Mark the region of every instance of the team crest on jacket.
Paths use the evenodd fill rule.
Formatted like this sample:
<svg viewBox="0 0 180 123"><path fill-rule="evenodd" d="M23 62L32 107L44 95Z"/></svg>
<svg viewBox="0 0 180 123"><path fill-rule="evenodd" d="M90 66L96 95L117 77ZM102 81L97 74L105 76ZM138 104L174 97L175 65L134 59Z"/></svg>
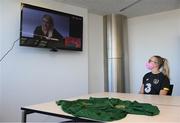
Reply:
<svg viewBox="0 0 180 123"><path fill-rule="evenodd" d="M158 84L159 82L159 80L158 79L154 79L153 82L154 84Z"/></svg>

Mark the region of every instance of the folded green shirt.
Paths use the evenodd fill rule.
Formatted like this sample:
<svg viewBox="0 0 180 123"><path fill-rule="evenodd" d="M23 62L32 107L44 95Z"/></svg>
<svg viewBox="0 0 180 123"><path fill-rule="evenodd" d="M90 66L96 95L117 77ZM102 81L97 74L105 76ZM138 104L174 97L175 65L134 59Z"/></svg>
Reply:
<svg viewBox="0 0 180 123"><path fill-rule="evenodd" d="M100 121L110 121L119 120L123 118L128 114L146 115L151 116L158 115L160 112L157 106L154 106L148 103L140 103L136 101L129 101L125 100L125 101L115 98L97 98L91 97L88 99L80 99L72 101L64 100L60 100L56 102L57 105L61 107L64 112L71 114L76 117L83 117L92 119Z"/></svg>

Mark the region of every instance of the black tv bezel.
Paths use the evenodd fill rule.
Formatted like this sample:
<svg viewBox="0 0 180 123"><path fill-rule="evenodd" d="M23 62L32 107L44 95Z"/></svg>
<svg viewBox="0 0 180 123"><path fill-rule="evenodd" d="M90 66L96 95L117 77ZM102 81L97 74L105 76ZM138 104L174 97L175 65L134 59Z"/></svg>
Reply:
<svg viewBox="0 0 180 123"><path fill-rule="evenodd" d="M52 49L52 51L55 50L55 51L59 50L63 50L76 51L83 51L83 22L84 24L83 16L76 15L68 13L66 13L64 12L51 9L42 7L29 4L25 3L21 3L21 9L20 24L20 40L19 45L21 46L32 47L37 48L41 48ZM81 28L82 32L80 39L81 37L81 47L79 48L69 48L65 47L63 48L53 49L50 47L38 47L27 45L22 45L21 42L21 38L23 38L22 34L22 30L23 16L23 7L29 8L31 9L43 11L55 14L59 15L58 14L62 16L75 17L81 18L82 24ZM30 40L30 37L26 37L24 38L29 38Z"/></svg>

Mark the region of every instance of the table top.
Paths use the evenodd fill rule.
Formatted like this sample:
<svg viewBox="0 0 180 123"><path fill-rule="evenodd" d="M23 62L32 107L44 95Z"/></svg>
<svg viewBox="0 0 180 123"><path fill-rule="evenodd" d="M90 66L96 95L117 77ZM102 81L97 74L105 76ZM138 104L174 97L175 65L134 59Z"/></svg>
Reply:
<svg viewBox="0 0 180 123"><path fill-rule="evenodd" d="M179 115L180 111L180 107L170 106L158 106L159 110L160 110L160 114L155 116L136 115L129 114L124 118L123 119L111 122L112 123L162 123L160 122L165 123L179 123L180 121Z"/></svg>
<svg viewBox="0 0 180 123"><path fill-rule="evenodd" d="M133 101L135 100L142 103L150 103L156 105L167 105L176 106L180 106L180 96L174 96L158 95L152 95L140 94L124 93L117 93L106 92L102 93L90 94L86 96L82 96L78 98L87 98L91 96L94 97L103 97L118 98L122 100L128 100Z"/></svg>
<svg viewBox="0 0 180 123"><path fill-rule="evenodd" d="M150 103L154 105L158 106L159 110L160 110L160 114L155 116L151 116L137 115L129 114L123 119L117 121L113 121L112 123L127 122L151 122L180 122L179 113L180 115L180 96L168 96L150 95L138 94L120 93L112 93L107 92L103 93L91 94L88 95L70 98L65 100L87 99L90 97L101 97L118 98L122 100L128 100L133 101L135 100L142 103ZM28 106L22 107L22 110L26 110L26 109L35 111L46 112L48 113L62 116L73 117L71 114L66 113L58 106L57 105L55 101L53 101L51 102L44 103Z"/></svg>

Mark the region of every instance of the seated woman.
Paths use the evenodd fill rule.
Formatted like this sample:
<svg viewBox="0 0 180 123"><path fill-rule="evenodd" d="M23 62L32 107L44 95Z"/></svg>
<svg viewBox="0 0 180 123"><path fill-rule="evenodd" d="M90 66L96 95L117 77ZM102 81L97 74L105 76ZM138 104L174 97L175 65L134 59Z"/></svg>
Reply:
<svg viewBox="0 0 180 123"><path fill-rule="evenodd" d="M51 45L56 45L56 47L63 47L64 45L64 39L62 35L56 30L58 29L55 29L54 24L53 18L49 15L45 14L44 16L43 14L41 25L37 26L34 31L34 35L33 33L35 40L36 38L36 42L35 45L41 47L53 47L51 48L55 47Z"/></svg>
<svg viewBox="0 0 180 123"><path fill-rule="evenodd" d="M152 56L146 64L146 67L152 71L144 75L142 84L140 92L142 94L146 94L163 95L167 95L167 94L169 90L170 83L169 76L169 70L168 63L167 59L163 58L160 56Z"/></svg>

